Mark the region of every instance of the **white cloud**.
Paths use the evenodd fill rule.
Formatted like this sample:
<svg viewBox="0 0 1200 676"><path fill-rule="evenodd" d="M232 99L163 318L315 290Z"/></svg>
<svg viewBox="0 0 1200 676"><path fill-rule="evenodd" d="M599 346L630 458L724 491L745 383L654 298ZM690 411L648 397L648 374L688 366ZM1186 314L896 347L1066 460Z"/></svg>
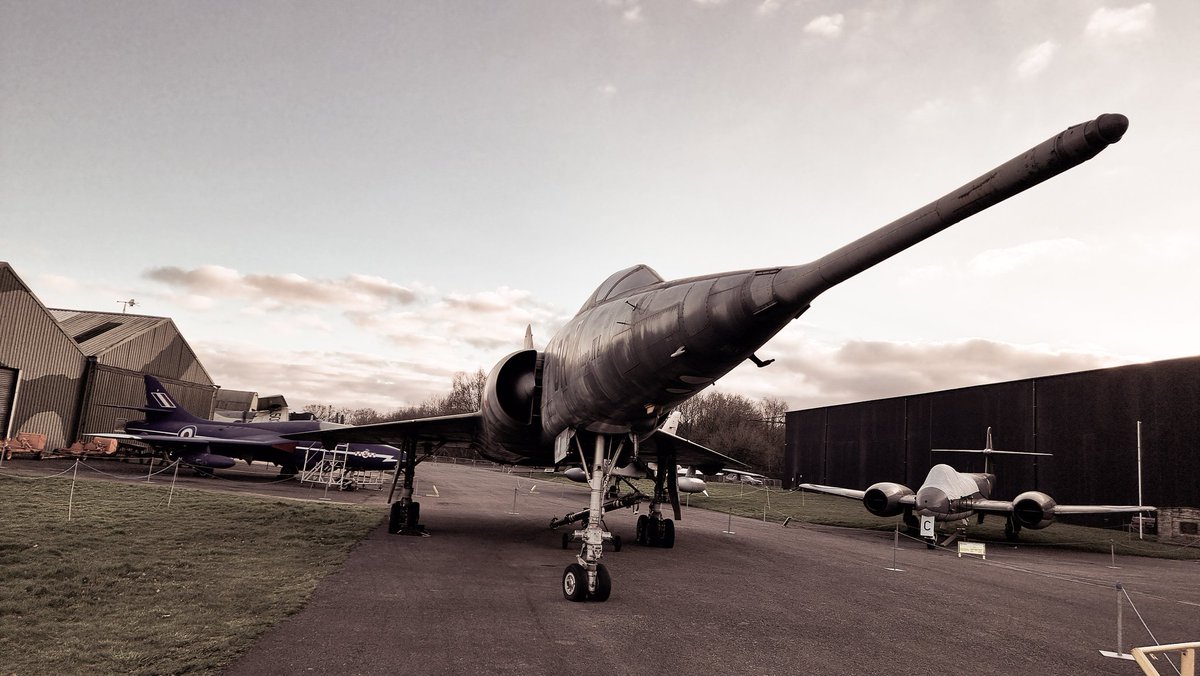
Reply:
<svg viewBox="0 0 1200 676"><path fill-rule="evenodd" d="M501 357L521 346L527 324L533 327L535 344L542 346L570 315L537 299L528 291L506 287L475 292L442 294L431 288L412 289L378 277L351 275L334 279L310 279L297 274L247 274L217 265L188 269L169 267L151 269L142 276L166 285L170 301L185 309L208 310L205 326L237 324L236 332L226 333L210 328L207 335L189 339L217 383L226 387L281 393L305 403L322 403L389 410L447 393L454 372L491 368ZM364 357L362 350L375 350L385 357Z"/></svg>
<svg viewBox="0 0 1200 676"><path fill-rule="evenodd" d="M949 102L941 98L926 101L916 108L909 112L908 118L912 121L924 124L938 122L947 118L952 112L952 107Z"/></svg>
<svg viewBox="0 0 1200 676"><path fill-rule="evenodd" d="M836 14L819 16L809 22L804 28L804 32L825 37L834 38L838 37L842 33L844 21L844 16L839 13Z"/></svg>
<svg viewBox="0 0 1200 676"><path fill-rule="evenodd" d="M1015 67L1015 72L1020 79L1029 79L1035 77L1047 69L1058 50L1058 45L1052 41L1046 41L1028 48L1018 57Z"/></svg>
<svg viewBox="0 0 1200 676"><path fill-rule="evenodd" d="M783 1L781 0L764 0L756 8L755 13L760 16L767 16L775 13L782 7Z"/></svg>
<svg viewBox="0 0 1200 676"><path fill-rule="evenodd" d="M1051 240L1039 240L1008 248L987 250L975 256L968 264L969 271L979 276L998 276L1047 260L1060 260L1077 256L1087 251L1087 245L1070 237Z"/></svg>
<svg viewBox="0 0 1200 676"><path fill-rule="evenodd" d="M260 310L269 310L292 306L327 307L351 310L380 310L393 305L403 305L415 302L419 295L413 290L378 277L354 274L337 279L310 279L295 273L275 274L241 274L236 270L216 265L208 265L190 269L184 269L172 266L153 268L144 272L143 277L163 284L173 290L187 295L177 298L188 298L189 307L200 309L203 305L202 299L251 299Z"/></svg>
<svg viewBox="0 0 1200 676"><path fill-rule="evenodd" d="M1131 7L1110 9L1102 7L1095 10L1090 17L1085 29L1085 34L1090 37L1103 40L1107 39L1136 37L1146 34L1150 30L1156 11L1154 5L1150 3L1144 3Z"/></svg>
<svg viewBox="0 0 1200 676"><path fill-rule="evenodd" d="M1107 367L1129 362L1127 358L1080 349L1054 348L1044 345L1017 345L981 339L925 343L855 340L836 345L821 343L802 336L798 338L780 336L767 347L762 356L776 358L776 363L765 369L739 368L718 383L720 388L754 397L770 396L786 400L792 409L862 401Z"/></svg>
<svg viewBox="0 0 1200 676"><path fill-rule="evenodd" d="M52 293L72 293L78 291L81 287L81 282L74 278L62 275L50 273L43 273L38 275L36 288L40 291L47 290Z"/></svg>

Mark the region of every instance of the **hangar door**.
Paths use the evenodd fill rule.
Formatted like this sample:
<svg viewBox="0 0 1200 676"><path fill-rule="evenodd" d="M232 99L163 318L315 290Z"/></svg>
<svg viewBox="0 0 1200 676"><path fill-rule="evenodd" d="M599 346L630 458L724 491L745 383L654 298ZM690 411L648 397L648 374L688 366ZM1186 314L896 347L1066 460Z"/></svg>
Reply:
<svg viewBox="0 0 1200 676"><path fill-rule="evenodd" d="M9 438L10 434L10 425L15 402L15 390L18 379L16 370L0 367L0 439Z"/></svg>

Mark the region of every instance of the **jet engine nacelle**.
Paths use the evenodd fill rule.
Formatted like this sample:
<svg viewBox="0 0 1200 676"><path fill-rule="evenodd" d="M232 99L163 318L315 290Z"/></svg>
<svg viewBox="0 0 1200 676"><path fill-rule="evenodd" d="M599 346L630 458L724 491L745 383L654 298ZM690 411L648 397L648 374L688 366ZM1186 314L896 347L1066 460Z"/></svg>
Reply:
<svg viewBox="0 0 1200 676"><path fill-rule="evenodd" d="M886 517L895 516L901 513L904 508L900 501L904 497L914 495L913 491L905 485L889 482L880 482L869 487L864 493L863 502L867 510L877 516Z"/></svg>
<svg viewBox="0 0 1200 676"><path fill-rule="evenodd" d="M1054 519L1055 501L1047 494L1037 491L1027 491L1017 496L1013 501L1013 518L1023 527L1033 529L1041 529L1050 525Z"/></svg>
<svg viewBox="0 0 1200 676"><path fill-rule="evenodd" d="M494 441L517 447L530 443L535 443L540 430L533 425L536 402L538 352L532 349L525 349L510 354L501 360L492 370L487 379L481 399L481 411L485 427L492 436Z"/></svg>

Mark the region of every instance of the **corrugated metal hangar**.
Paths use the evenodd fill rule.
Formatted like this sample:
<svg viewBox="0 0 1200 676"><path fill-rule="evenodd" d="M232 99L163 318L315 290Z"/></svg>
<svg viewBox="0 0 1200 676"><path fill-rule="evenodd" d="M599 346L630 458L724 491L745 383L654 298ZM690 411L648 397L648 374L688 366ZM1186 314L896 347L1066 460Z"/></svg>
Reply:
<svg viewBox="0 0 1200 676"><path fill-rule="evenodd" d="M1020 456L991 456L997 483L994 498L1010 499L1023 490L1040 489L1062 504L1138 504L1138 424L1140 420L1143 503L1160 507L1200 507L1200 356L790 412L786 416L785 485L808 482L862 489L878 481L893 481L917 488L933 464L947 463L962 471L983 471L982 455L930 452L936 448L983 449L988 426L992 428L995 449L1052 453L1052 457Z"/></svg>
<svg viewBox="0 0 1200 676"><path fill-rule="evenodd" d="M151 374L176 386L171 390L188 410L207 418L213 411L216 386L170 318L125 314L48 309L36 297L8 264L0 261L0 438L12 438L21 433L45 434L47 451L66 446L86 433L117 430L133 412L102 406L106 404L145 405L142 374Z"/></svg>

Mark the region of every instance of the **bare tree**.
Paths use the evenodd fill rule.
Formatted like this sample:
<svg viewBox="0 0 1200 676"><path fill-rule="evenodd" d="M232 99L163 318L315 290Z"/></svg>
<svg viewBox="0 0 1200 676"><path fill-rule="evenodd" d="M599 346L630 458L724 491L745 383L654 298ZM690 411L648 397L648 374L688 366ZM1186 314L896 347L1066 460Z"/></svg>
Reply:
<svg viewBox="0 0 1200 676"><path fill-rule="evenodd" d="M308 404L302 410L312 413L316 419L331 422L345 422L350 412L349 408L335 406L331 404Z"/></svg>
<svg viewBox="0 0 1200 676"><path fill-rule="evenodd" d="M386 417L372 408L360 408L354 410L348 417L348 423L352 425L361 425L377 423L386 421Z"/></svg>
<svg viewBox="0 0 1200 676"><path fill-rule="evenodd" d="M472 373L458 372L453 375L452 382L452 388L450 394L440 400L440 413L444 415L460 413L470 413L480 410L483 393L487 378L487 373L481 368Z"/></svg>
<svg viewBox="0 0 1200 676"><path fill-rule="evenodd" d="M686 401L678 407L683 417L679 431L680 435L751 465L768 474L777 473L783 466L784 431L782 425L782 417L787 408L786 402L769 398L757 403L742 395L711 391Z"/></svg>

